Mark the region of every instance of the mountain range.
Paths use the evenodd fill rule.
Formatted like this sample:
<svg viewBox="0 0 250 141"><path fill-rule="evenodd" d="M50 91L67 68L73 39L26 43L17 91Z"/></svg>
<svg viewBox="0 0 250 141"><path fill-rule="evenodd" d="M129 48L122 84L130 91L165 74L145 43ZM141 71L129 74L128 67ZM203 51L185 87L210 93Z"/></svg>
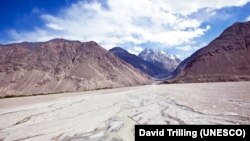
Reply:
<svg viewBox="0 0 250 141"><path fill-rule="evenodd" d="M130 53L120 47L115 47L110 50L109 51L121 59L130 64L136 68L149 75L153 78L157 79L161 79L166 78L172 74L172 73L181 61L181 60L174 55L170 55L169 53L162 51L158 50L146 49L141 52L140 52L138 56Z"/></svg>
<svg viewBox="0 0 250 141"><path fill-rule="evenodd" d="M31 43L27 42L5 45L1 45L0 50L0 96L2 97L10 95L21 95L42 94L89 90L106 88L130 86L148 84L150 81L149 76L136 69L132 66L101 47L95 42L92 41L88 42L70 41L62 39L54 39L47 42L43 42Z"/></svg>
<svg viewBox="0 0 250 141"><path fill-rule="evenodd" d="M134 55L119 47L116 47L108 51L103 48L94 41L87 42L73 41L62 39L55 39L45 42L28 42L0 45L0 97L12 96L44 94L79 91L118 87L151 84L153 79L168 78L164 83L202 82L237 81L246 80L250 80L250 22L236 23L224 30L222 34L206 46L202 48L186 59L182 61L177 57L166 52L149 49L145 49L138 55Z"/></svg>

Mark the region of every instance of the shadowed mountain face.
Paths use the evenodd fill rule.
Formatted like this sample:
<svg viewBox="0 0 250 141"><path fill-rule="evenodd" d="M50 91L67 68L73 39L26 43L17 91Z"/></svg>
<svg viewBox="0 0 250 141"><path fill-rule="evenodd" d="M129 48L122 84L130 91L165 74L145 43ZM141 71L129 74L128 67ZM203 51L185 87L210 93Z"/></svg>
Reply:
<svg viewBox="0 0 250 141"><path fill-rule="evenodd" d="M161 74L164 74L169 73L168 71L161 67L154 64L150 62L145 61L137 56L133 54L131 54L125 50L119 47L115 47L110 50L109 51L121 59L130 64L136 68L147 74L148 74L152 77L156 77Z"/></svg>
<svg viewBox="0 0 250 141"><path fill-rule="evenodd" d="M193 55L182 62L176 70L175 72L176 78L174 79L178 81L191 82L195 82L218 81L229 81L246 80L250 80L250 22L246 22L244 23L236 23L230 27L225 30L222 34L208 45L194 53Z"/></svg>
<svg viewBox="0 0 250 141"><path fill-rule="evenodd" d="M60 39L55 39L47 42L33 43L26 43L28 42L5 45L1 45L0 50L0 96L11 95L25 95L45 93L54 93L72 91L78 91L112 87L117 87L146 84L149 83L148 76L145 75L125 62L121 60L101 47L96 43L92 41L88 42L71 41Z"/></svg>

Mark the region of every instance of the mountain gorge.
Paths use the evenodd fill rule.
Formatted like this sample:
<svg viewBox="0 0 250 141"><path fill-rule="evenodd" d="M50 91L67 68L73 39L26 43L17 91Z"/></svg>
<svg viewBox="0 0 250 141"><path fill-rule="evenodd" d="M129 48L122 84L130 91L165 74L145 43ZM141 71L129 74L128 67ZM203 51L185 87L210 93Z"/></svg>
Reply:
<svg viewBox="0 0 250 141"><path fill-rule="evenodd" d="M154 64L155 63L148 62L133 54L131 54L125 50L119 47L115 47L110 50L109 51L121 59L130 64L136 68L147 74L148 74L152 77L156 77L157 75L166 73L167 71L161 67Z"/></svg>
<svg viewBox="0 0 250 141"><path fill-rule="evenodd" d="M159 79L166 78L171 75L171 74L175 69L181 61L181 60L176 57L175 55L171 55L163 51L154 50L148 49L143 50L138 56L135 55L130 53L127 51L119 47L115 47L109 51L121 59L130 64L136 68L149 75L154 78Z"/></svg>
<svg viewBox="0 0 250 141"><path fill-rule="evenodd" d="M148 76L134 68L129 64L121 60L101 47L96 43L92 41L88 42L70 41L62 39L56 39L46 42L30 43L26 42L6 45L1 45L0 50L0 96L2 97L8 95L22 95L41 94L89 90L114 87L118 87L138 85L148 84L150 81Z"/></svg>
<svg viewBox="0 0 250 141"><path fill-rule="evenodd" d="M175 78L171 79L170 82L204 82L233 81L246 80L250 80L250 22L245 22L243 23L236 23L231 26L222 32L223 33L209 44L196 52L191 56L182 62L179 66L174 72Z"/></svg>

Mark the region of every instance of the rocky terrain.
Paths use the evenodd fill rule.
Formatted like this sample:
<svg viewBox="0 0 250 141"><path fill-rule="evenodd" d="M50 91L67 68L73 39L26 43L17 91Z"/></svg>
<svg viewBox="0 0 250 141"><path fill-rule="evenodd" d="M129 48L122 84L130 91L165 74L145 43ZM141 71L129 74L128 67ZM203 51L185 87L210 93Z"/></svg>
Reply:
<svg viewBox="0 0 250 141"><path fill-rule="evenodd" d="M175 74L175 78L169 81L174 82L198 82L229 81L250 80L250 22L245 22L243 23L236 23L228 28L218 37L205 47L201 49L196 52L190 57L183 61L178 67L174 73Z"/></svg>
<svg viewBox="0 0 250 141"><path fill-rule="evenodd" d="M121 60L101 47L96 43L92 41L88 42L70 41L62 39L55 39L47 42L31 43L26 42L6 45L1 45L0 50L0 97L3 97L17 95L24 95L56 93L63 92L78 91L107 88L139 85L148 84L150 80L149 77L129 64Z"/></svg>
<svg viewBox="0 0 250 141"><path fill-rule="evenodd" d="M121 59L128 63L132 65L136 68L149 75L152 77L157 77L159 75L169 73L169 71L165 69L161 66L158 65L151 62L146 61L137 56L133 54L131 54L125 50L119 47L115 47L110 50L109 51Z"/></svg>
<svg viewBox="0 0 250 141"><path fill-rule="evenodd" d="M40 141L45 141L49 140L56 141L70 141L74 140L95 141L134 141L134 125L137 124L250 124L250 82L227 82L225 83L206 83L184 84L154 85L131 87L103 90L73 93L58 94L16 98L0 99L0 140L9 141L19 140Z"/></svg>

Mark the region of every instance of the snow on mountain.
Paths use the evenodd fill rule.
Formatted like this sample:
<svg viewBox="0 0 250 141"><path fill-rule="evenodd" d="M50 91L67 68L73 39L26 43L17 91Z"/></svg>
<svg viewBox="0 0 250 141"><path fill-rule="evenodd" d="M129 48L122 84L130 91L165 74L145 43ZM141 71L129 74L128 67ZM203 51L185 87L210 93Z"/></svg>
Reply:
<svg viewBox="0 0 250 141"><path fill-rule="evenodd" d="M146 49L144 50L137 56L144 60L158 65L171 72L173 72L180 63L181 61L177 56L161 50L151 49Z"/></svg>

